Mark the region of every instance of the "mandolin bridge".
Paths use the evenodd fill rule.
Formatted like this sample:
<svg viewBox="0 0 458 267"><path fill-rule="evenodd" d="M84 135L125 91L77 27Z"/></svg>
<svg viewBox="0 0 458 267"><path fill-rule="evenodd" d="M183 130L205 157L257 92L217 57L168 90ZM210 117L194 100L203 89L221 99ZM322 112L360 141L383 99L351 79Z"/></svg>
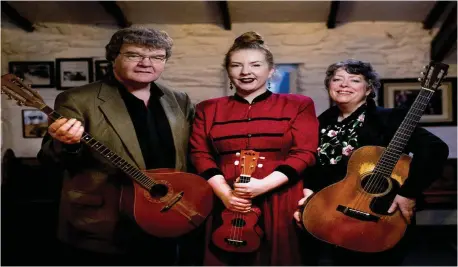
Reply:
<svg viewBox="0 0 458 267"><path fill-rule="evenodd" d="M180 200L181 200L184 194L183 190L182 192L181 192L174 196L170 202L159 211L161 212L167 211L171 208Z"/></svg>
<svg viewBox="0 0 458 267"><path fill-rule="evenodd" d="M224 241L230 245L234 246L239 247L245 246L247 242L242 240L237 240L229 238L225 238Z"/></svg>
<svg viewBox="0 0 458 267"><path fill-rule="evenodd" d="M379 217L366 212L363 212L355 209L340 205L339 204L336 210L341 212L346 215L353 218L364 221L369 221L378 222L379 218Z"/></svg>

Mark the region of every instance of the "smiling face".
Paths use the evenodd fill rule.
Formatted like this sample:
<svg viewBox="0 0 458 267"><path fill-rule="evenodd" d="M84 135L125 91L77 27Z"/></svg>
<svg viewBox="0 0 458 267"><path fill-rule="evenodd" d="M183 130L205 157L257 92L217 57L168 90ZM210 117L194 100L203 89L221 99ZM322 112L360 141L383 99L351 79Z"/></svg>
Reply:
<svg viewBox="0 0 458 267"><path fill-rule="evenodd" d="M261 93L267 90L266 85L267 80L271 77L274 71L269 65L266 59L266 57L263 51L255 49L243 49L232 52L228 66L228 74L231 81L235 86L237 91L245 95L255 92L259 92Z"/></svg>
<svg viewBox="0 0 458 267"><path fill-rule="evenodd" d="M344 70L345 69L340 68L335 72L334 76L330 79L328 88L329 94L332 100L338 105L345 105L353 107L358 107L365 103L367 96L372 92L365 80L363 75L357 74L351 74Z"/></svg>
<svg viewBox="0 0 458 267"><path fill-rule="evenodd" d="M149 47L131 44L123 44L118 55L114 61L114 74L117 79L124 83L133 85L138 84L148 84L158 79L164 70L166 53L165 49L156 49Z"/></svg>

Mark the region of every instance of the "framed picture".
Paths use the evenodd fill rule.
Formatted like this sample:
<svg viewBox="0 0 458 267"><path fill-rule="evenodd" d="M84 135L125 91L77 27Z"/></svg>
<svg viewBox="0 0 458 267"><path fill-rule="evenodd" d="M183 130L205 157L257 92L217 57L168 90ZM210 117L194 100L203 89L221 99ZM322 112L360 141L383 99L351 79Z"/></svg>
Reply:
<svg viewBox="0 0 458 267"><path fill-rule="evenodd" d="M425 208L432 209L457 209L457 158L449 158L444 165L442 173L431 185L429 188L424 191L424 202Z"/></svg>
<svg viewBox="0 0 458 267"><path fill-rule="evenodd" d="M92 58L56 58L57 82L57 90L64 90L75 87L81 86L93 82L93 63Z"/></svg>
<svg viewBox="0 0 458 267"><path fill-rule="evenodd" d="M297 82L298 64L275 64L275 72L270 82L270 90L275 93L287 93L285 94L293 93L297 93Z"/></svg>
<svg viewBox="0 0 458 267"><path fill-rule="evenodd" d="M443 80L442 85L433 94L423 115L420 120L420 124L423 126L438 126L457 125L456 112L456 107L457 103L456 96L456 78L448 78ZM378 98L380 106L389 107L387 108L399 107L410 108L421 90L419 81L415 79L386 79L381 81L381 86Z"/></svg>
<svg viewBox="0 0 458 267"><path fill-rule="evenodd" d="M54 61L13 61L9 63L9 73L13 74L22 79L23 79L26 84L31 84L32 88L55 88L55 82Z"/></svg>
<svg viewBox="0 0 458 267"><path fill-rule="evenodd" d="M40 138L44 137L45 133L47 132L48 124L48 118L46 114L41 111L37 109L23 109L22 112L23 138Z"/></svg>
<svg viewBox="0 0 458 267"><path fill-rule="evenodd" d="M95 63L95 81L101 80L104 76L106 76L109 70L110 66L111 63L109 61L105 60L96 60Z"/></svg>

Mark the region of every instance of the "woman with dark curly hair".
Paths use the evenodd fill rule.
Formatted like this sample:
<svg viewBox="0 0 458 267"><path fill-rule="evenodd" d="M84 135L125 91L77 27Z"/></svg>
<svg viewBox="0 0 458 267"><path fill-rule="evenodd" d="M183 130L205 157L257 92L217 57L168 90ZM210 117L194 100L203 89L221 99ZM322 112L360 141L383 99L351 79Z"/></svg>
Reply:
<svg viewBox="0 0 458 267"><path fill-rule="evenodd" d="M311 194L340 181L346 176L348 161L353 151L363 146L387 146L407 113L406 109L388 109L376 106L374 99L375 93L380 87L380 81L378 75L373 69L370 63L350 59L330 65L326 71L325 84L330 97L335 104L319 116L320 141L317 151L317 163L304 177L304 198L299 201L299 205L303 205L305 201ZM398 192L389 208L389 214L398 209L408 222L414 215L416 200L440 173L442 165L448 157L448 146L437 137L421 127L417 127L414 131L406 146L405 153L413 153L413 158L410 165L410 171L407 179ZM378 253L360 253L329 245L309 237L311 241L307 247L308 251L315 249L320 250L309 255L319 255L320 251L331 251L332 263L336 265L387 265L400 264L405 254L405 238L390 250ZM301 227L301 213L297 211L293 215Z"/></svg>

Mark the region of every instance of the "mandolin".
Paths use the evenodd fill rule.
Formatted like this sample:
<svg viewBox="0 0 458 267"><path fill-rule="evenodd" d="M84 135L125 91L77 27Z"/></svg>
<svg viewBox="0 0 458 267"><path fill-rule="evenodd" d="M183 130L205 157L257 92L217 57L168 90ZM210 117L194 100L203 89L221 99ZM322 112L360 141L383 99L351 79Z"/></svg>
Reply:
<svg viewBox="0 0 458 267"><path fill-rule="evenodd" d="M408 176L411 158L403 152L412 133L419 121L433 95L446 75L449 66L442 63L430 62L421 80L421 90L387 147L369 146L364 146L354 151L349 159L346 175L344 179L321 190L308 198L302 213L302 221L307 231L320 240L351 250L362 252L379 252L387 250L397 244L404 234L408 223L399 210L392 213L387 212L400 188L404 183Z"/></svg>
<svg viewBox="0 0 458 267"><path fill-rule="evenodd" d="M234 212L225 208L221 215L224 223L212 233L212 240L215 245L221 249L230 252L247 253L256 251L259 247L264 233L257 223L261 213L260 209L258 207L252 206L251 211L247 213ZM240 183L248 183L257 165L258 159L264 159L263 157L259 158L259 153L252 150L242 150L241 153L236 153L240 157L240 161L235 161L235 165L240 165ZM257 166L262 168L262 163Z"/></svg>
<svg viewBox="0 0 458 267"><path fill-rule="evenodd" d="M99 154L129 177L132 183L128 185L124 185L121 192L120 207L121 211L127 212L146 233L160 238L181 236L193 230L203 223L211 211L213 204L213 192L211 186L204 179L197 175L170 169L141 170L133 166L110 149L85 132L82 136L81 141ZM63 117L45 104L42 97L28 86L23 83L21 79L11 74L1 75L1 91L6 94L9 98L17 101L18 105L32 107L42 110L53 121Z"/></svg>

